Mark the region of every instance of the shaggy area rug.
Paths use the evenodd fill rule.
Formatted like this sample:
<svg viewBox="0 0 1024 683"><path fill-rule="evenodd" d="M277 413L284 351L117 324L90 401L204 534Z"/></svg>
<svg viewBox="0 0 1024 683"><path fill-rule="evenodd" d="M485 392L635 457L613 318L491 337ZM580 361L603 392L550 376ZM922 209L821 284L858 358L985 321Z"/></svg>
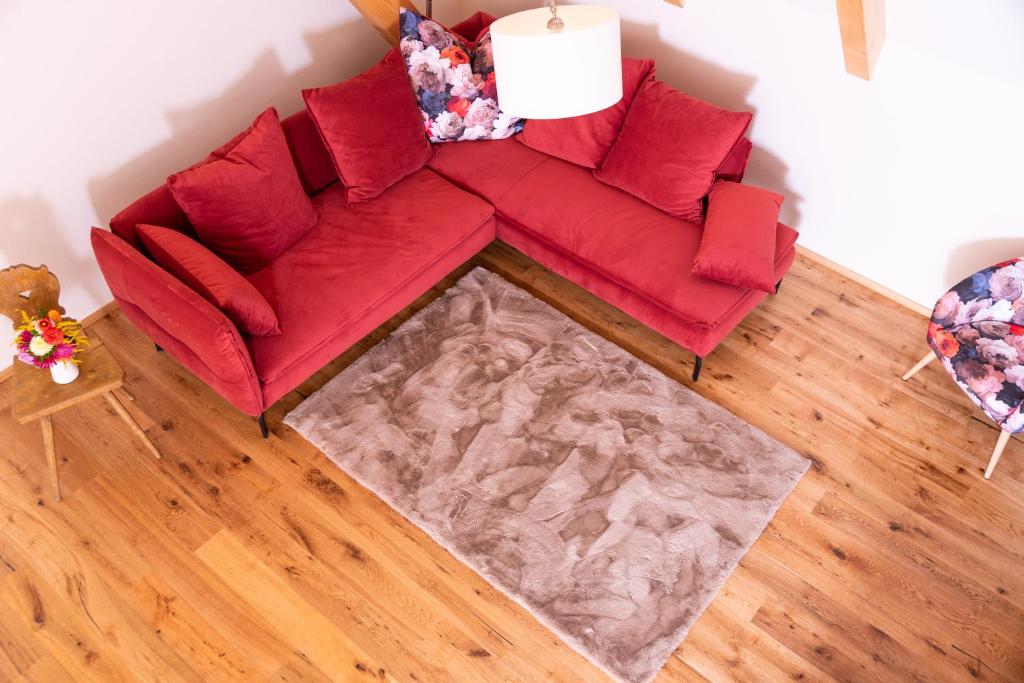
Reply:
<svg viewBox="0 0 1024 683"><path fill-rule="evenodd" d="M494 274L478 267L291 412L284 420L342 468L559 634L565 641L616 678L632 682L648 681L657 673L807 469L807 459Z"/></svg>

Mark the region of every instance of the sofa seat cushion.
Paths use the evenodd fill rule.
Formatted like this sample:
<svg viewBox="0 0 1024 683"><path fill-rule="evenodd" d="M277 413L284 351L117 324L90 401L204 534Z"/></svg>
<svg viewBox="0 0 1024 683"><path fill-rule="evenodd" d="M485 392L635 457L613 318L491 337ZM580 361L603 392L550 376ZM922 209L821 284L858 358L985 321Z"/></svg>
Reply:
<svg viewBox="0 0 1024 683"><path fill-rule="evenodd" d="M627 193L597 181L587 169L551 157L511 188L496 204L497 213L564 254L568 255L626 289L655 302L687 323L713 327L728 317L751 290L705 279L690 271L700 243L702 231L697 225L672 217ZM789 250L797 234L783 225L778 231L776 254L782 255Z"/></svg>
<svg viewBox="0 0 1024 683"><path fill-rule="evenodd" d="M514 184L550 157L545 154L530 148L511 139L464 142L457 145L447 144L434 145L436 151L428 166L456 185L485 199L493 204Z"/></svg>
<svg viewBox="0 0 1024 683"><path fill-rule="evenodd" d="M422 169L402 179L373 200L348 208L343 185L332 185L312 199L322 217L315 228L267 267L249 276L249 280L277 312L281 335L247 338L257 375L268 384L311 357L330 352L314 370L339 354L358 339L345 340L345 333L386 299L463 242L491 219L493 207L456 187L429 169Z"/></svg>

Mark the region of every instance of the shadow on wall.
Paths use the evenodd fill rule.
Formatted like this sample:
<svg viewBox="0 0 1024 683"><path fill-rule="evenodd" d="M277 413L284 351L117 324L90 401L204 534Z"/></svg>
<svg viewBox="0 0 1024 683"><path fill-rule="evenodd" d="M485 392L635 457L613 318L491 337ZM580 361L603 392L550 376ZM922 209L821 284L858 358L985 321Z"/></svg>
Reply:
<svg viewBox="0 0 1024 683"><path fill-rule="evenodd" d="M84 254L76 253L66 239L49 204L40 195L12 195L0 200L0 232L6 244L15 245L20 263L31 266L45 265L59 278L64 274L88 272L95 267L91 252ZM75 287L84 289L91 300L104 301L110 296L100 288L94 287L89 279L75 282ZM19 264L6 262L10 255L0 250L0 268ZM69 310L67 314L80 318L92 311ZM66 299L62 298L62 303L67 304Z"/></svg>
<svg viewBox="0 0 1024 683"><path fill-rule="evenodd" d="M657 78L682 91L720 107L736 111L751 111L754 115L750 133L757 128L756 110L747 100L756 80L755 76L733 72L667 44L661 38L658 25L621 20L622 50L624 56L655 59ZM781 220L794 228L799 228L801 196L787 185L788 166L778 157L758 145L755 138L745 180L783 194L786 199L782 211Z"/></svg>
<svg viewBox="0 0 1024 683"><path fill-rule="evenodd" d="M370 67L383 56L388 46L375 31L368 31L364 21L342 23L326 30L303 35L311 57L308 67L288 74L274 50L268 49L260 55L250 69L223 94L202 104L186 109L169 111L166 115L172 132L166 141L132 160L110 174L90 180L88 190L99 221L106 227L110 218L130 203L165 182L167 176L195 163L249 125L266 107L274 105L282 119L302 108L301 89L335 83ZM343 58L346 69L329 67L334 63L341 65ZM351 55L362 55L362 61L353 61Z"/></svg>
<svg viewBox="0 0 1024 683"><path fill-rule="evenodd" d="M1024 237L1009 237L1002 239L991 239L962 244L954 250L947 265L945 278L950 286L954 285L970 275L995 264L1011 259L1024 257ZM936 298L943 293L938 292Z"/></svg>

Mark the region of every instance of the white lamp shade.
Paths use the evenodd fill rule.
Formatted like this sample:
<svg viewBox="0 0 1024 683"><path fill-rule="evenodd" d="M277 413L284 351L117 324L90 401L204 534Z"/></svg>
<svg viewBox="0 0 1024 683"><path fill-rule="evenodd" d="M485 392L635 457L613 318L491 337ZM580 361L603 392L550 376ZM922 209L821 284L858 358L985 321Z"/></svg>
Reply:
<svg viewBox="0 0 1024 683"><path fill-rule="evenodd" d="M559 5L558 16L565 22L562 31L548 30L547 23L552 16L546 7L519 12L502 18L491 24L490 28L499 107L505 114L530 119L550 119L571 117L598 111L618 103L622 96L622 83L619 15L614 9L601 6Z"/></svg>

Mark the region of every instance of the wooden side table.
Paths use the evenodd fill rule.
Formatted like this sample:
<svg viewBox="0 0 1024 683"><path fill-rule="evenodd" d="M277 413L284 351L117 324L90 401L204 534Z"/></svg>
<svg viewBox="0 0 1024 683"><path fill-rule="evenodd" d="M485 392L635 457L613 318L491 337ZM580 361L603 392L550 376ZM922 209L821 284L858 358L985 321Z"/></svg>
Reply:
<svg viewBox="0 0 1024 683"><path fill-rule="evenodd" d="M123 386L123 370L106 347L100 344L86 348L82 353L79 378L69 384L61 385L54 383L47 371L32 367L19 360L14 360L12 410L14 418L23 424L36 419L40 421L44 446L51 476L54 501L60 501L60 489L52 423L54 413L95 397L102 396L157 459L161 458L160 453L144 431L129 414L119 400L110 392Z"/></svg>

